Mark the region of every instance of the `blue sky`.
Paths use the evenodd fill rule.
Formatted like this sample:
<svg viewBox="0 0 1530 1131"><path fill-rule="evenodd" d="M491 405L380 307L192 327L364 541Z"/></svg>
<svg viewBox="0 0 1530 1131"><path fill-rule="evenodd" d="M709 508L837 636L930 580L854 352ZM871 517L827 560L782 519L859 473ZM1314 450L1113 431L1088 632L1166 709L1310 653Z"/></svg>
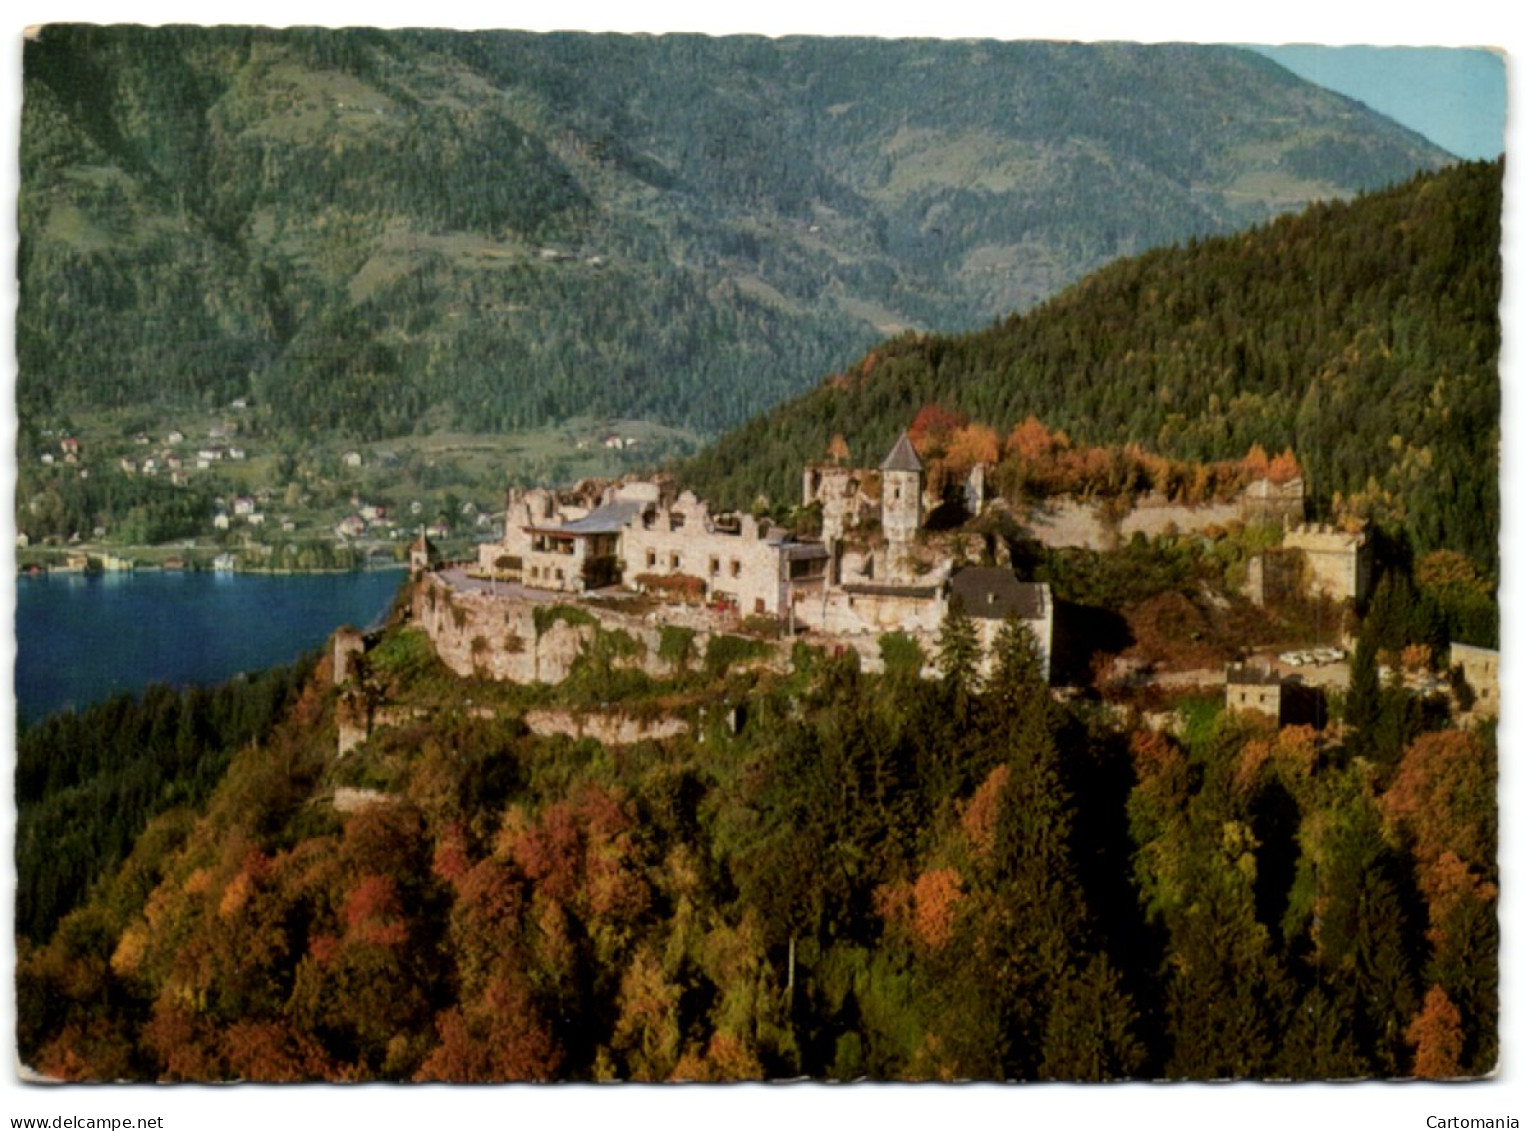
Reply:
<svg viewBox="0 0 1530 1131"><path fill-rule="evenodd" d="M1499 53L1479 48L1330 46L1292 45L1253 48L1300 76L1355 99L1409 127L1459 157L1489 160L1503 154L1507 91L1505 63Z"/></svg>

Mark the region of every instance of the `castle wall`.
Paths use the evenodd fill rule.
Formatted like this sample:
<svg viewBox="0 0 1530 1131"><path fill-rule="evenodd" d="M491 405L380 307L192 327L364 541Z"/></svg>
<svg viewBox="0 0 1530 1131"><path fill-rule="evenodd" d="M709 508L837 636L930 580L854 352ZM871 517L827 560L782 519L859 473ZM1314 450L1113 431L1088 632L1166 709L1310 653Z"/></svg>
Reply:
<svg viewBox="0 0 1530 1131"><path fill-rule="evenodd" d="M1194 506L1169 502L1160 496L1150 495L1140 500L1122 520L1120 526L1121 535L1128 539L1139 532L1149 538L1175 531L1201 531L1213 525L1225 526L1244 517L1244 511L1240 503L1213 503Z"/></svg>
<svg viewBox="0 0 1530 1131"><path fill-rule="evenodd" d="M413 622L430 637L441 660L457 675L523 683L558 683L566 678L595 635L597 626L554 619L539 637L536 631L534 609L551 607L501 594L456 591L434 575L415 587L412 603ZM688 618L680 608L669 608L639 617L581 604L578 609L594 618L601 630L626 632L639 646L638 654L612 660L617 667L641 670L659 679L676 674L674 668L660 656L664 624L690 626L696 634L693 641L694 662L699 662L716 630L703 614ZM789 665L789 643L783 644L769 662L784 669Z"/></svg>
<svg viewBox="0 0 1530 1131"><path fill-rule="evenodd" d="M1296 521L1301 518L1304 498L1302 479L1279 485L1257 479L1234 501L1193 505L1171 502L1164 496L1153 492L1139 497L1114 527L1103 514L1099 505L1068 498L1050 498L1027 522L1037 540L1053 548L1077 547L1103 551L1112 548L1115 538L1128 539L1139 533L1149 538L1175 531L1192 532L1239 522L1273 522Z"/></svg>
<svg viewBox="0 0 1530 1131"><path fill-rule="evenodd" d="M945 603L936 596L917 597L888 594L856 593L839 590L829 590L819 594L805 597L797 603L795 616L798 623L826 633L851 637L868 634L874 636L887 632L902 631L913 635L937 632L945 611Z"/></svg>
<svg viewBox="0 0 1530 1131"><path fill-rule="evenodd" d="M354 812L372 805L388 803L390 799L388 794L376 789L343 786L334 788L331 803L336 811L344 813Z"/></svg>
<svg viewBox="0 0 1530 1131"><path fill-rule="evenodd" d="M1081 548L1099 551L1110 550L1118 539L1128 539L1139 533L1149 538L1173 532L1194 532L1239 521L1245 516L1239 503L1222 503L1193 506L1168 502L1160 497L1145 496L1114 525L1103 515L1100 505L1067 498L1051 498L1026 519L1025 525L1036 540L1051 548Z"/></svg>
<svg viewBox="0 0 1530 1131"><path fill-rule="evenodd" d="M690 722L676 716L644 717L600 712L578 713L560 710L534 710L527 712L524 720L531 731L540 736L564 735L574 739L592 738L607 746L631 745L643 741L656 741L688 733L692 730Z"/></svg>
<svg viewBox="0 0 1530 1131"><path fill-rule="evenodd" d="M1282 544L1282 549L1300 551L1306 559L1310 580L1310 591L1339 599L1362 600L1370 588L1372 548L1364 532L1351 533L1325 525L1308 524L1288 530Z"/></svg>
<svg viewBox="0 0 1530 1131"><path fill-rule="evenodd" d="M1497 715L1499 711L1499 653L1494 650L1454 643L1450 644L1450 662L1453 667L1460 665L1464 679L1476 697L1474 709L1480 713Z"/></svg>
<svg viewBox="0 0 1530 1131"><path fill-rule="evenodd" d="M1030 631L1040 654L1043 679L1050 681L1050 654L1052 645L1054 616L1052 602L1048 597L1042 617L1022 618L1020 622ZM985 678L992 673L994 658L994 645L1006 621L996 618L972 617L982 652L978 667L979 674ZM933 657L934 652L927 649Z"/></svg>
<svg viewBox="0 0 1530 1131"><path fill-rule="evenodd" d="M811 465L804 470L802 504L807 507L817 502L822 512L822 536L825 540L842 538L846 531L858 526L863 519L876 515L879 503L874 494L868 495L866 490L881 491L877 473L843 467Z"/></svg>
<svg viewBox="0 0 1530 1131"><path fill-rule="evenodd" d="M371 721L364 697L352 691L343 692L337 706L337 756L343 757L367 740L371 730Z"/></svg>
<svg viewBox="0 0 1530 1131"><path fill-rule="evenodd" d="M1282 484L1277 484L1267 479L1256 480L1245 489L1240 504L1245 519L1249 521L1282 521L1299 522L1303 516L1305 491L1303 479L1299 477Z"/></svg>
<svg viewBox="0 0 1530 1131"><path fill-rule="evenodd" d="M467 677L476 675L522 683L557 682L567 676L585 640L594 634L589 628L555 621L539 639L533 617L534 605L478 592L457 592L433 576L415 588L412 610L414 623L428 633L442 661L456 674Z"/></svg>
<svg viewBox="0 0 1530 1131"><path fill-rule="evenodd" d="M356 660L364 655L366 648L364 634L348 627L342 627L335 632L333 639L333 683L337 686L344 684L354 672Z"/></svg>
<svg viewBox="0 0 1530 1131"><path fill-rule="evenodd" d="M1296 551L1275 550L1249 558L1245 593L1251 602L1257 606L1280 602L1298 595L1303 591L1304 557Z"/></svg>
<svg viewBox="0 0 1530 1131"><path fill-rule="evenodd" d="M642 574L682 574L703 579L707 600L731 599L741 614L785 615L779 547L766 540L770 527L748 515L741 515L737 532L711 525L704 505L685 509L677 508L674 514L684 522L672 530L668 516L660 511L649 524L634 522L624 533L625 584L635 588L635 579Z"/></svg>

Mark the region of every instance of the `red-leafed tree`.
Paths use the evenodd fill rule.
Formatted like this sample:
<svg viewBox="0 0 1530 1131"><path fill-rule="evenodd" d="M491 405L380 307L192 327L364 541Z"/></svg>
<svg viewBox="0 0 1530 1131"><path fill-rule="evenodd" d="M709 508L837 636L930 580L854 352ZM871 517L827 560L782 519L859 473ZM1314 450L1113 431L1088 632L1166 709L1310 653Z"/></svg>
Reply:
<svg viewBox="0 0 1530 1131"><path fill-rule="evenodd" d="M909 438L919 455L936 454L943 452L952 434L968 423L968 418L962 413L949 410L938 404L931 403L923 406L917 413L908 430Z"/></svg>

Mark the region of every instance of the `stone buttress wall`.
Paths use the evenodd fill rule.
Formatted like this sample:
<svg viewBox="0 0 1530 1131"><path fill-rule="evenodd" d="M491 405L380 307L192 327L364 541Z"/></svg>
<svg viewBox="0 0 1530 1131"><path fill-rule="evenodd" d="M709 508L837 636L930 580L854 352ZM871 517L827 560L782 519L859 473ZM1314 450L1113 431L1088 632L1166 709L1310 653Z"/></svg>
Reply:
<svg viewBox="0 0 1530 1131"><path fill-rule="evenodd" d="M573 607L595 619L595 624L553 619L538 636L534 610L557 608L556 603L538 604L501 595L456 591L435 577L426 577L416 586L412 598L412 621L428 634L443 662L457 675L523 683L557 683L567 678L584 649L594 640L597 628L608 632L623 631L639 646L635 655L614 658L616 667L639 669L657 678L673 676L676 670L660 654L664 623L674 622L685 610L663 610L641 618L584 604ZM714 631L693 627L693 662L701 662ZM775 651L767 663L783 669L789 665L789 643Z"/></svg>
<svg viewBox="0 0 1530 1131"><path fill-rule="evenodd" d="M525 721L530 731L540 736L565 735L573 739L593 738L605 746L631 745L643 741L656 741L687 733L693 728L686 720L672 715L647 717L598 712L577 713L564 710L533 710L526 714Z"/></svg>

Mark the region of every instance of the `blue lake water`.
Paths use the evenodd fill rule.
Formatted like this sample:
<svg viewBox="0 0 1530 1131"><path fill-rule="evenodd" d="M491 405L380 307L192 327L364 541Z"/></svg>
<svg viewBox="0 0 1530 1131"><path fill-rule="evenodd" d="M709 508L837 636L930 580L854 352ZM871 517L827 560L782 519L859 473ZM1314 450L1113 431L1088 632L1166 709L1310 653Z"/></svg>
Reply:
<svg viewBox="0 0 1530 1131"><path fill-rule="evenodd" d="M319 645L342 623L366 628L385 612L406 575L392 570L338 574L278 576L163 572L86 575L55 574L17 579L15 687L19 720L34 721L57 710L82 708L123 692L136 693L150 683L215 684L235 675L287 663Z"/></svg>

